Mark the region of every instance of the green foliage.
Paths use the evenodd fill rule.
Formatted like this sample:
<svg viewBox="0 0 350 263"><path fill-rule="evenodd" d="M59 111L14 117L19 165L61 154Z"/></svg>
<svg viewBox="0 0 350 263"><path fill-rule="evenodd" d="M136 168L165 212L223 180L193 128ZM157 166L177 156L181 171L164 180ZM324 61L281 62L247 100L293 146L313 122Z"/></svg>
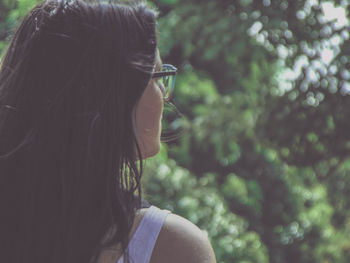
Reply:
<svg viewBox="0 0 350 263"><path fill-rule="evenodd" d="M219 262L269 262L268 259L267 251L257 234L247 229L248 225L244 219L230 212L224 199L218 190L215 180L216 175L208 173L198 181L188 170L178 167L175 161L171 160L165 162L161 155L152 160L146 161L146 172L143 179L144 190L146 189L146 198L156 205L163 207L183 216L199 226L203 230L207 232L211 240Z"/></svg>
<svg viewBox="0 0 350 263"><path fill-rule="evenodd" d="M226 179L222 186L222 191L225 197L229 199L232 199L244 206L253 210L255 210L256 214L261 215L262 210L261 209L261 202L263 198L261 190L259 183L255 180L249 180L249 181L234 174L230 174L226 176Z"/></svg>
<svg viewBox="0 0 350 263"><path fill-rule="evenodd" d="M7 43L7 39L11 31L16 27L18 23L28 12L31 9L41 1L37 0L15 0L17 1L9 0L2 0L0 3L0 58L6 50Z"/></svg>
<svg viewBox="0 0 350 263"><path fill-rule="evenodd" d="M158 2L159 4L168 5L173 5L178 3L178 1L176 0L159 0Z"/></svg>
<svg viewBox="0 0 350 263"><path fill-rule="evenodd" d="M329 177L339 166L348 152L347 135L346 112L347 96L326 90L331 87L327 85L322 90L311 89L314 84L307 80L308 74L303 74L291 83L291 90L283 93L277 76L287 67L292 67L297 60L307 52L303 46L312 47L321 41L319 32L330 25L314 18L323 16L322 11L318 6L309 7L306 1L201 1L200 7L196 1L180 1L180 4L167 11L160 21L161 34L160 47L165 58L178 65L190 63L194 72L206 72L220 96L208 94L209 101L202 98L203 87L208 85L198 80L196 85L186 83L192 83L184 66L184 76L177 85L175 102L189 119L186 123L187 134L169 148L169 158L178 160L178 164L190 170L196 178L205 178L208 173L215 175L217 186L227 203L230 211L243 217L260 236L267 247L271 262L346 262L348 255L346 251L347 244L344 232L334 225L334 216L338 214L330 202L333 191L324 183L317 181ZM320 101L318 108L310 104L312 98ZM309 62L318 58L307 54ZM259 24L263 26L254 32L253 27ZM304 84L308 83L308 92L303 91ZM344 199L346 195L341 193L336 199ZM282 57L283 47L289 55ZM345 44L340 52L347 50ZM343 213L339 218L349 217ZM306 18L299 18L305 13ZM292 167L285 164L296 164Z"/></svg>
<svg viewBox="0 0 350 263"><path fill-rule="evenodd" d="M11 23L15 24L15 22L19 20L25 16L36 4L40 2L41 1L35 0L17 0L17 8L12 10L10 13L8 18Z"/></svg>

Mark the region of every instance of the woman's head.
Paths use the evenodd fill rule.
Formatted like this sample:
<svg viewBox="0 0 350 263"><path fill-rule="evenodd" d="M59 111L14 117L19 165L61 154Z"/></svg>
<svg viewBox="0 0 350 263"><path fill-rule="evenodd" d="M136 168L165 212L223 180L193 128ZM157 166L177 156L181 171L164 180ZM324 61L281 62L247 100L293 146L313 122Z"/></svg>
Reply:
<svg viewBox="0 0 350 263"><path fill-rule="evenodd" d="M6 207L11 199L14 209L9 210L8 215L0 225L8 235L3 235L1 242L10 236L15 237L10 245L18 249L15 254L42 262L81 262L97 250L98 241L112 223L117 226L117 233L109 242L126 242L126 237L131 225L135 209L139 204L141 197L134 192L140 192L140 172L136 165L136 160L154 155L159 149L160 120L163 102L158 85L150 79L156 64L156 13L143 2L75 0L68 1L48 0L37 6L26 16L16 32L3 61L0 73L0 171L4 189L0 189L0 203ZM19 227L16 233L5 231L15 225ZM38 242L27 243L35 236ZM148 135L150 121L152 132Z"/></svg>
<svg viewBox="0 0 350 263"><path fill-rule="evenodd" d="M155 13L143 4L128 4L124 2L112 4L108 4L102 1L67 1L49 0L35 8L26 18L15 35L7 56L5 58L3 71L7 71L8 75L14 73L19 75L18 82L22 80L24 85L16 85L16 90L8 90L8 98L3 98L4 102L15 107L21 112L25 112L32 122L33 126L42 122L44 117L62 110L63 107L69 107L68 113L77 118L91 116L106 118L110 117L110 121L118 124L116 133L123 137L130 134L132 112L144 91L150 79L155 63L156 48ZM16 93L15 98L10 98L11 93Z"/></svg>

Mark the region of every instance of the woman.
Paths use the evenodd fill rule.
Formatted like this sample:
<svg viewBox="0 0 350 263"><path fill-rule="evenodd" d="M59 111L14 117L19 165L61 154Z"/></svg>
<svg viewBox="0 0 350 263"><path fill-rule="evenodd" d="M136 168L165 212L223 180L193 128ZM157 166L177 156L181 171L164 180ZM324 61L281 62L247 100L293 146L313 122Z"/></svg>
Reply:
<svg viewBox="0 0 350 263"><path fill-rule="evenodd" d="M24 19L15 34L1 65L0 78L0 240L1 262L13 263L32 262L59 263L114 262L216 262L213 250L206 236L195 226L184 218L141 202L140 178L142 173L142 160L158 153L160 145L161 121L164 99L168 99L169 83L162 84L161 77L175 75L175 70L170 66L162 67L157 48L155 22L156 12L142 2L133 3L78 0L68 1L48 0L34 8Z"/></svg>

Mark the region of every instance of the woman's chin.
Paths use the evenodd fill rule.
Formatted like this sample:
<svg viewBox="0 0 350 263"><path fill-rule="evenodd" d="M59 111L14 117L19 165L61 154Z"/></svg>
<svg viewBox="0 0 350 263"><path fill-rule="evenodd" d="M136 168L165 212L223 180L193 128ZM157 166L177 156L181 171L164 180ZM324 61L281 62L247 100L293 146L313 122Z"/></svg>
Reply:
<svg viewBox="0 0 350 263"><path fill-rule="evenodd" d="M152 144L150 144L144 145L146 144L142 144L138 145L140 146L141 155L143 160L149 158L153 157L159 153L160 149L160 141L156 142ZM141 159L138 156L137 160Z"/></svg>
<svg viewBox="0 0 350 263"><path fill-rule="evenodd" d="M153 157L159 153L160 149L160 143L158 143L154 145L151 149L147 149L144 154L142 154L143 159L145 159Z"/></svg>

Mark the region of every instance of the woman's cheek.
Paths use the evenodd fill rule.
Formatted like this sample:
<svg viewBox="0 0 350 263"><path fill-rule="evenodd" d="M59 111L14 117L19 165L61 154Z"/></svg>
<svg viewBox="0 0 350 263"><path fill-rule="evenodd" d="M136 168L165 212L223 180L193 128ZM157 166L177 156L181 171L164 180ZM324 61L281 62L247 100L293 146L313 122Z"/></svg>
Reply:
<svg viewBox="0 0 350 263"><path fill-rule="evenodd" d="M161 91L156 84L152 83L154 85L149 85L146 89L136 109L136 134L143 158L151 157L158 153L160 148L161 122L163 107L163 96Z"/></svg>

